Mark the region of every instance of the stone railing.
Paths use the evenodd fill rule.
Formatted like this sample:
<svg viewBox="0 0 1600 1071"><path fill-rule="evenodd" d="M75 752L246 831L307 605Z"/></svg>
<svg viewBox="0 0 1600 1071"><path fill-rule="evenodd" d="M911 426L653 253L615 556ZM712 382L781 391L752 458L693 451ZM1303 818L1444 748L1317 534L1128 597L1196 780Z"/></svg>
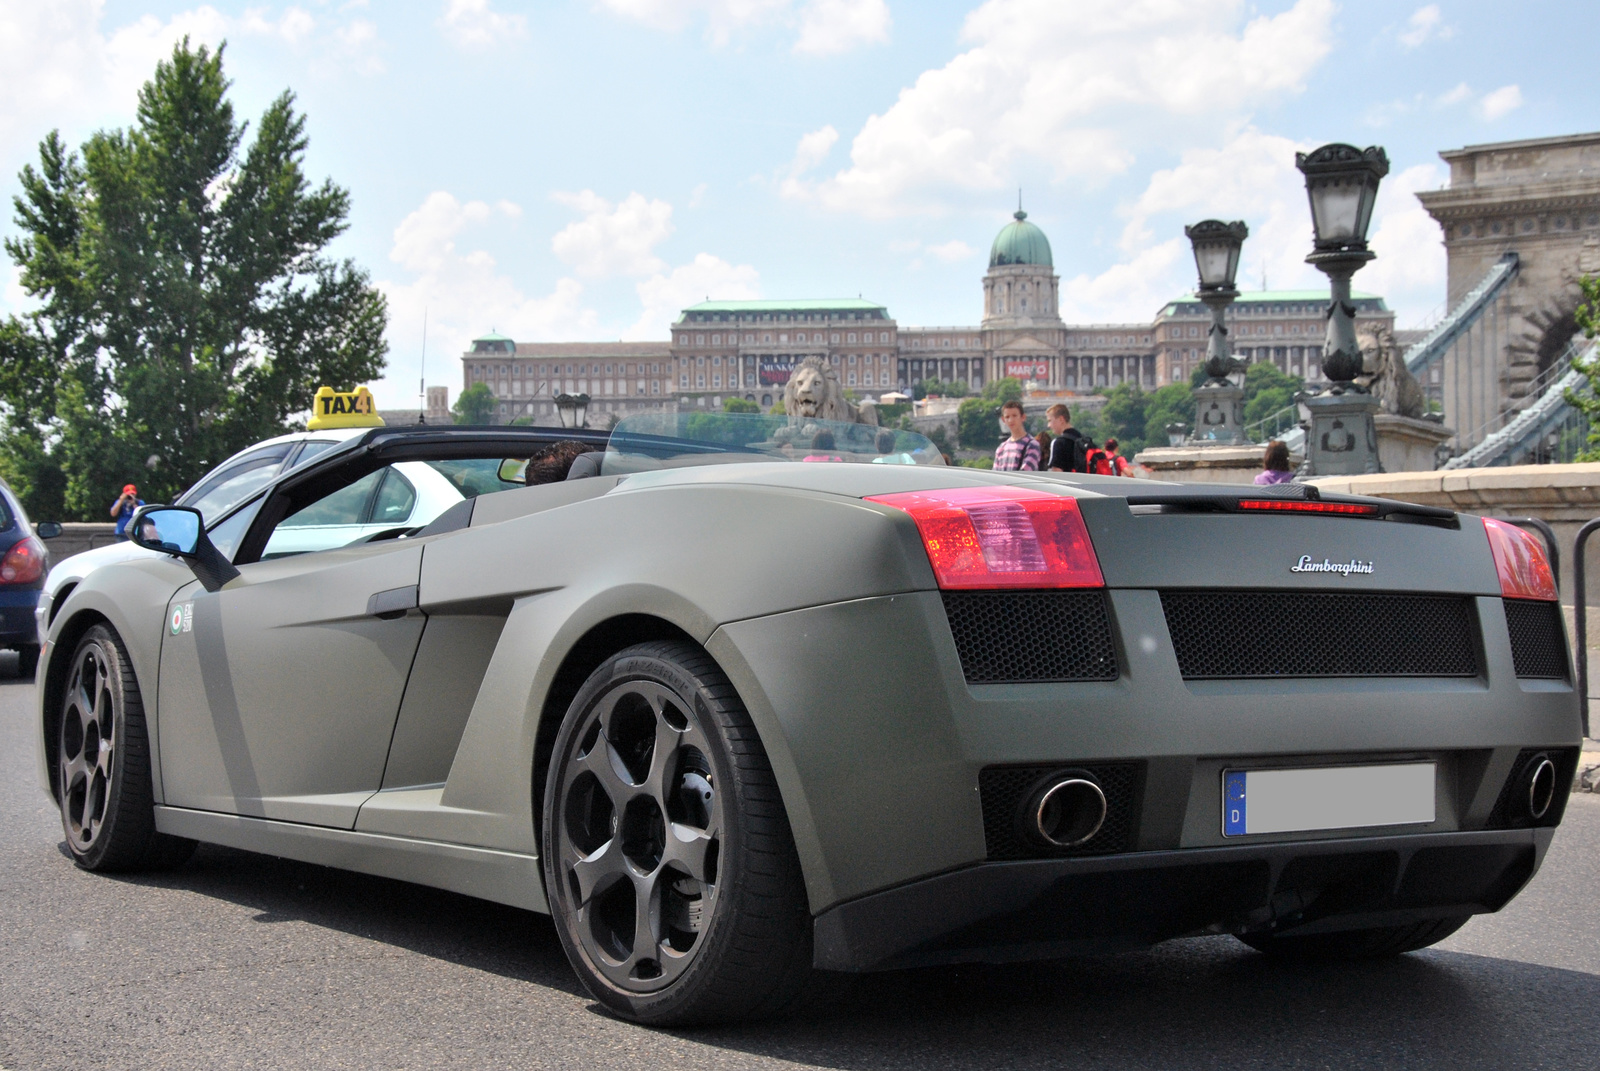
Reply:
<svg viewBox="0 0 1600 1071"><path fill-rule="evenodd" d="M62 525L63 531L60 536L44 541L53 566L66 558L85 551L107 545L116 541L114 523L67 522Z"/></svg>

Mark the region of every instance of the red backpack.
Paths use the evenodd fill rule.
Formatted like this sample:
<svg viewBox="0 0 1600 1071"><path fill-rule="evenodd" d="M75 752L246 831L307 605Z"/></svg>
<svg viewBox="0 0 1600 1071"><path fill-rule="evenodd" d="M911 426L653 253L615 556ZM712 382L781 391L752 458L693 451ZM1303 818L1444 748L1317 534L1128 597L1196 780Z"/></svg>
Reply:
<svg viewBox="0 0 1600 1071"><path fill-rule="evenodd" d="M1103 449L1091 446L1086 451L1086 465L1089 473L1108 476L1116 474L1109 453Z"/></svg>

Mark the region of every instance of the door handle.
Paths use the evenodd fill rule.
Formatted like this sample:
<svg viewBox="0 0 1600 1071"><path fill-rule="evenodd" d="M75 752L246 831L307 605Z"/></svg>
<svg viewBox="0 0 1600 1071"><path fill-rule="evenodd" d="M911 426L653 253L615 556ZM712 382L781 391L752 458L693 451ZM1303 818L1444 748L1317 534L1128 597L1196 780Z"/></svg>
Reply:
<svg viewBox="0 0 1600 1071"><path fill-rule="evenodd" d="M403 617L410 610L418 607L418 599L419 585L413 585L391 589L372 594L369 598L367 606L367 615L386 620Z"/></svg>

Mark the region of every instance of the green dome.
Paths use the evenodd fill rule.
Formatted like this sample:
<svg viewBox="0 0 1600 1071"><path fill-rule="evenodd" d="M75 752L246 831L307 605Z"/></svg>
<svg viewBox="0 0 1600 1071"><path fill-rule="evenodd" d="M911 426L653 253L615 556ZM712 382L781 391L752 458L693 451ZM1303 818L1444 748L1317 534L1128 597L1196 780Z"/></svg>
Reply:
<svg viewBox="0 0 1600 1071"><path fill-rule="evenodd" d="M1050 245L1044 233L1035 225L1026 221L1026 213L1020 209L1014 215L1015 222L1004 226L993 242L989 263L990 268L1005 265L1040 265L1049 267L1053 265Z"/></svg>

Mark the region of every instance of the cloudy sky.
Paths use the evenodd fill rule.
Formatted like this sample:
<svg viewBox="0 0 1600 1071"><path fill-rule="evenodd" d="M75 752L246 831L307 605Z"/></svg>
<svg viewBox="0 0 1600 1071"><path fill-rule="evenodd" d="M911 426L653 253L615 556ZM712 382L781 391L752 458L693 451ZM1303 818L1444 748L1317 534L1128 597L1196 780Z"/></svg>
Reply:
<svg viewBox="0 0 1600 1071"><path fill-rule="evenodd" d="M704 298L863 296L886 304L902 325L976 323L987 247L1018 198L1050 238L1069 321L1148 320L1162 303L1194 285L1182 225L1211 215L1250 223L1241 275L1247 288L1313 285L1321 278L1303 264L1310 228L1293 152L1333 140L1385 145L1392 162L1373 229L1379 258L1357 282L1388 297L1405 327L1426 319L1444 301L1444 259L1437 230L1411 194L1446 183L1440 148L1586 131L1600 125L1596 79L1561 43L1588 19L1585 5L1345 0L967 0L464 0L163 3L156 0L0 0L0 194L15 195L15 175L52 127L73 141L131 120L136 90L177 36L226 43L236 109L250 117L288 87L308 117L310 175L330 177L353 192L352 225L336 251L365 265L391 298L390 381L378 386L381 405L414 399L427 310L428 380L460 388L459 354L473 335L494 328L522 340L661 338L681 307ZM27 306L9 264L0 280L0 314Z"/></svg>

